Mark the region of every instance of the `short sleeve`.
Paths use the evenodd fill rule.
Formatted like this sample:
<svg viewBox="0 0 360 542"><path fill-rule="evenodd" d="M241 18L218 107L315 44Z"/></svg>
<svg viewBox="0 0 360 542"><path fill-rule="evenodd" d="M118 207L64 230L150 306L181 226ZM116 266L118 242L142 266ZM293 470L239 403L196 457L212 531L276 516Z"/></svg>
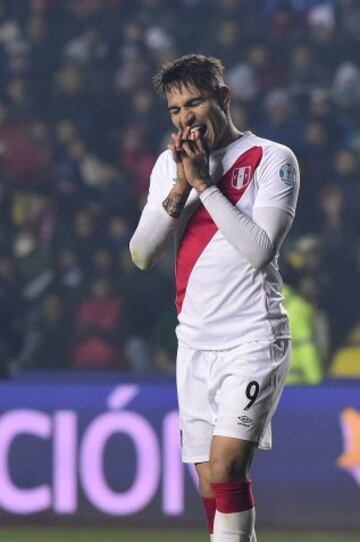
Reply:
<svg viewBox="0 0 360 542"><path fill-rule="evenodd" d="M299 193L300 183L300 174L298 162L294 154L288 147L278 144L274 144L265 147L264 156L259 168L257 176L258 188L258 192L255 199L254 208L267 207L276 207L284 210L294 217Z"/></svg>
<svg viewBox="0 0 360 542"><path fill-rule="evenodd" d="M176 165L172 159L170 150L165 150L158 158L155 164L150 177L150 184L147 203L148 207L157 209L162 208L162 203L168 195L171 188L174 183L176 176Z"/></svg>

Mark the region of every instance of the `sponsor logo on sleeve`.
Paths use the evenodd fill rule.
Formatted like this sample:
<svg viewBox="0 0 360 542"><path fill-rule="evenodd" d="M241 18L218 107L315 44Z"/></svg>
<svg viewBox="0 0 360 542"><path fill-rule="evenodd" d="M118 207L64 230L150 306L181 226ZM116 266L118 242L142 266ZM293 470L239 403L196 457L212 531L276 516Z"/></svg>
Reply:
<svg viewBox="0 0 360 542"><path fill-rule="evenodd" d="M286 163L280 168L279 175L281 181L290 186L294 186L296 182L296 171L294 166L290 163Z"/></svg>

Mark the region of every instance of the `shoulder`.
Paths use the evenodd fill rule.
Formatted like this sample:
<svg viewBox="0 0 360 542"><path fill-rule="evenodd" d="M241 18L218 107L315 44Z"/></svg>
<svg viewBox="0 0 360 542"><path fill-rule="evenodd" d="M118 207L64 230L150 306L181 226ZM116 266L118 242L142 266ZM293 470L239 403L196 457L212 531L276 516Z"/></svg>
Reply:
<svg viewBox="0 0 360 542"><path fill-rule="evenodd" d="M162 152L161 153L158 157L155 163L154 168L155 169L169 168L174 162L173 157L172 159L171 151L167 149Z"/></svg>
<svg viewBox="0 0 360 542"><path fill-rule="evenodd" d="M278 142L261 137L251 132L247 132L244 134L248 137L238 139L234 144L230 144L226 149L229 155L235 155L240 152L240 154L253 155L259 160L259 167L266 167L269 163L280 164L286 162L291 163L294 167L298 168L298 162L295 154L291 148Z"/></svg>
<svg viewBox="0 0 360 542"><path fill-rule="evenodd" d="M153 178L158 178L162 179L163 178L167 180L169 179L169 175L170 177L176 169L176 165L174 161L170 150L164 150L158 157L153 168L151 176Z"/></svg>
<svg viewBox="0 0 360 542"><path fill-rule="evenodd" d="M258 185L272 193L277 192L281 198L286 196L293 198L295 206L300 186L300 171L298 162L294 152L291 148L287 146L274 141L262 138L258 138L259 142L263 150L263 156L257 172L257 179Z"/></svg>
<svg viewBox="0 0 360 542"><path fill-rule="evenodd" d="M257 145L261 146L263 153L263 160L273 160L278 161L289 160L289 161L297 164L298 162L295 154L293 150L289 147L283 144L281 144L275 141L255 136L255 140Z"/></svg>

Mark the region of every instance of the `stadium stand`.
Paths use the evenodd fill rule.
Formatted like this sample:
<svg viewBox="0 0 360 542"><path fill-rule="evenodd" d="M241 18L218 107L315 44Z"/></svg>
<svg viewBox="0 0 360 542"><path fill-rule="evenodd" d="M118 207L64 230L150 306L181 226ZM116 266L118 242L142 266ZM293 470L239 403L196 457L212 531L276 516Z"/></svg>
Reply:
<svg viewBox="0 0 360 542"><path fill-rule="evenodd" d="M1 1L0 22L0 320L0 363L2 377L31 369L105 368L138 372L173 371L174 345L170 323L174 320L171 258L166 258L158 269L144 275L130 264L127 245L146 196L148 178L157 154L166 146L171 128L164 107L152 89L152 75L163 62L190 51L218 56L224 60L233 94L233 110L238 126L292 146L299 158L302 172L302 191L296 221L284 250L284 278L308 304L323 315L326 353L321 372L348 373L348 361L340 363L349 348L356 375L360 372L358 349L345 343L359 316L360 282L360 93L359 34L360 6L355 0L321 1L181 0L175 3L164 0L88 0L84 1L36 0L19 2Z"/></svg>

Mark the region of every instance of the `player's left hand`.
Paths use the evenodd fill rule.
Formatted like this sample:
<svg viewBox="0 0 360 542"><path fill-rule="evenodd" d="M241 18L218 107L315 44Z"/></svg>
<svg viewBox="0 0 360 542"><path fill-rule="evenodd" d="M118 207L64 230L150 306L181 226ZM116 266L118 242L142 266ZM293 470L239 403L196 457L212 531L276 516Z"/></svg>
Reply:
<svg viewBox="0 0 360 542"><path fill-rule="evenodd" d="M182 141L182 161L187 182L200 193L207 189L211 184L211 179L209 171L209 155L206 144L198 130L191 132L191 127L187 127L184 131Z"/></svg>

